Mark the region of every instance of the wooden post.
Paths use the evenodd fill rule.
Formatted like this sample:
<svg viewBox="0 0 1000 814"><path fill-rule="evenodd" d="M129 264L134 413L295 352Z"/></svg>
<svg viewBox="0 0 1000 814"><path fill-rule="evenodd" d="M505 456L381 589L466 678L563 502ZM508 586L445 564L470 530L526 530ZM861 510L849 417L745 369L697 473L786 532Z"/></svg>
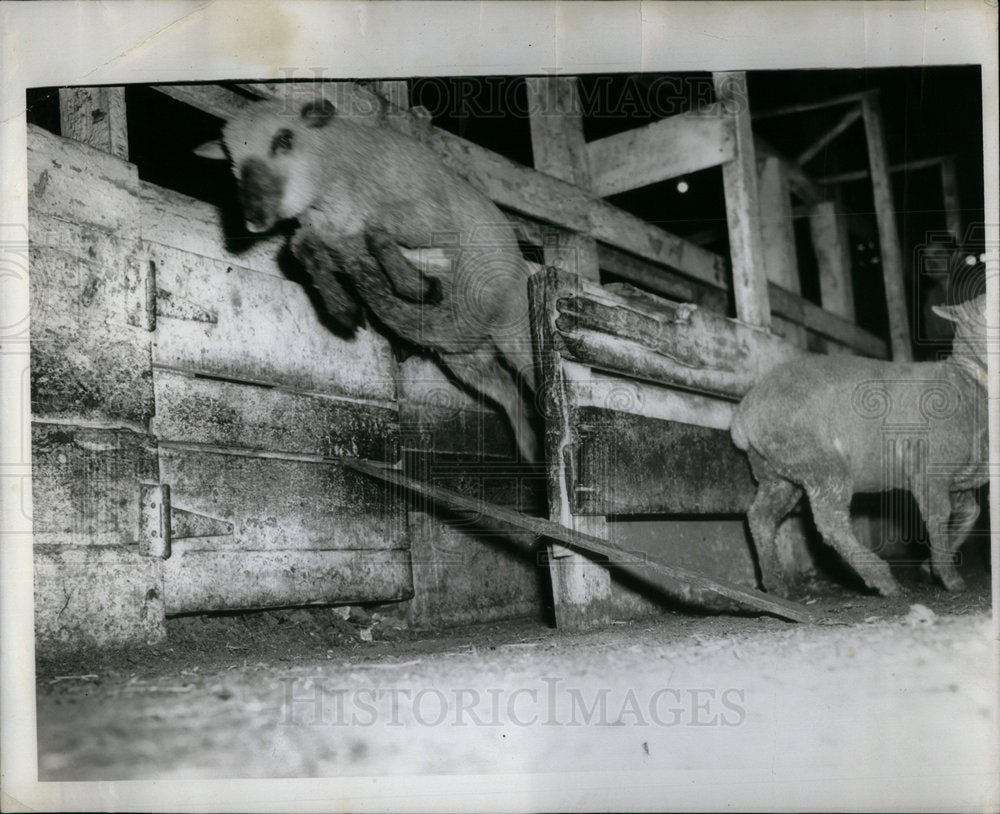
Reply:
<svg viewBox="0 0 1000 814"><path fill-rule="evenodd" d="M954 157L948 156L941 160L940 169L946 227L958 244L963 240L961 211L958 186Z"/></svg>
<svg viewBox="0 0 1000 814"><path fill-rule="evenodd" d="M125 102L125 91L123 87L85 87L81 88L60 88L59 95L61 132L63 136L89 145L128 161L128 141Z"/></svg>
<svg viewBox="0 0 1000 814"><path fill-rule="evenodd" d="M846 224L843 219L837 217L835 202L825 201L812 206L810 213L810 224L812 241L817 260L822 307L833 314L853 322L855 318L850 254Z"/></svg>
<svg viewBox="0 0 1000 814"><path fill-rule="evenodd" d="M767 280L795 294L801 293L790 192L785 164L777 156L769 156L758 164L758 188L761 243ZM772 325L782 331L787 339L800 347L806 347L806 331L803 326L780 319L772 314Z"/></svg>
<svg viewBox="0 0 1000 814"><path fill-rule="evenodd" d="M568 376L575 381L589 379L589 368L564 363L552 345L552 332L545 329L551 322L554 329L555 301L544 296L545 306L532 314L536 329L536 346L542 358L542 384L546 406L546 456L549 472L549 517L574 530L602 538L609 534L605 517L573 516L570 511L567 459L573 444L564 389ZM571 77L526 78L533 152L536 169L584 188L590 188L589 155L584 141L576 78ZM548 549L556 626L569 629L604 624L610 621L611 580L608 571L586 557L558 544L550 543ZM596 240L583 235L560 235L559 245L543 247L545 263L595 281L600 280Z"/></svg>
<svg viewBox="0 0 1000 814"><path fill-rule="evenodd" d="M745 72L716 72L713 76L716 94L722 110L733 120L736 157L723 165L723 176L732 261L732 282L738 318L746 323L766 327L770 325L770 316L764 260L758 218L759 213L755 147L751 124Z"/></svg>
<svg viewBox="0 0 1000 814"><path fill-rule="evenodd" d="M895 213L887 154L881 114L876 93L867 93L862 100L862 112L869 156L869 162L878 229L889 325L890 343L893 359L904 361L912 361L912 352L907 303L907 294L903 271L902 255L895 220Z"/></svg>

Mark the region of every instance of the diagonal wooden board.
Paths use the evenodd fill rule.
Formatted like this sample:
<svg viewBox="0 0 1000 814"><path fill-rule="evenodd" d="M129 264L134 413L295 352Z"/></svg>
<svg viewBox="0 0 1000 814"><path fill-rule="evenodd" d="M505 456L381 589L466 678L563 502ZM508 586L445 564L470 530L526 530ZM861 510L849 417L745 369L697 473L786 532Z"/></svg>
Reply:
<svg viewBox="0 0 1000 814"><path fill-rule="evenodd" d="M342 458L343 464L359 472L405 488L415 493L463 513L470 512L539 537L547 537L583 554L599 556L598 563L634 574L669 594L676 594L676 590L653 578L650 572L714 592L747 608L797 622L815 623L817 619L812 613L799 604L750 589L743 588L684 569L647 559L637 564L635 555L605 540L575 531L549 520L530 516L480 499L467 497L448 489L421 482L383 464L362 459Z"/></svg>

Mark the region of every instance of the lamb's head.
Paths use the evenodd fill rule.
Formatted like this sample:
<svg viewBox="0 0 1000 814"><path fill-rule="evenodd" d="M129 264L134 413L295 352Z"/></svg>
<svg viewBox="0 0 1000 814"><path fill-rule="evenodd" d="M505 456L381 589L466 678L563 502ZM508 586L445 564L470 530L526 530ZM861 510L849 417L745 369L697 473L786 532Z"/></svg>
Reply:
<svg viewBox="0 0 1000 814"><path fill-rule="evenodd" d="M932 310L941 317L955 323L955 331L952 348L952 359L970 368L976 368L984 374L987 368L987 318L986 295L985 294L953 306L934 306Z"/></svg>
<svg viewBox="0 0 1000 814"><path fill-rule="evenodd" d="M305 211L317 196L318 158L320 151L317 146L321 131L335 114L335 108L327 99L309 102L294 110L280 102L264 102L252 104L228 121L224 126L221 139L208 142L195 149L196 154L206 158L229 160L238 185L239 197L247 227L251 232L266 232L281 221L295 217Z"/></svg>

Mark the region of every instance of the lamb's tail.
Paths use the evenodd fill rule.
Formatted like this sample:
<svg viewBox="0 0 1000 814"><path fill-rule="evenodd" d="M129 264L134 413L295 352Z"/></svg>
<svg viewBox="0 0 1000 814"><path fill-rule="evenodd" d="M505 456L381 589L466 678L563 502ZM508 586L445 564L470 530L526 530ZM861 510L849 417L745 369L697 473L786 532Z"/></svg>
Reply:
<svg viewBox="0 0 1000 814"><path fill-rule="evenodd" d="M737 447L743 450L748 450L750 445L742 419L741 412L737 409L734 413L730 429L732 440Z"/></svg>

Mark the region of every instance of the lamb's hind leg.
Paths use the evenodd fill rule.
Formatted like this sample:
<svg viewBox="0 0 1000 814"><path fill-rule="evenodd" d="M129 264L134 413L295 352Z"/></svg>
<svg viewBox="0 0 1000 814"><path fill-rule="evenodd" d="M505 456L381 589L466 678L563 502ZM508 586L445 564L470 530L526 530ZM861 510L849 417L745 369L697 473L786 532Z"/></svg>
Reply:
<svg viewBox="0 0 1000 814"><path fill-rule="evenodd" d="M887 563L862 545L855 536L852 529L849 508L852 495L849 486L840 482L828 482L821 485L808 487L807 491L815 523L825 542L833 547L848 564L853 568L869 587L886 596L897 595L901 589L893 576Z"/></svg>
<svg viewBox="0 0 1000 814"><path fill-rule="evenodd" d="M469 353L441 354L441 362L460 382L476 393L486 397L502 408L510 423L521 455L526 461L534 461L539 459L538 443L532 420L533 414L531 407L521 394L516 377L500 360L498 352L492 348L481 348Z"/></svg>
<svg viewBox="0 0 1000 814"><path fill-rule="evenodd" d="M761 574L762 585L769 592L783 595L787 593L787 585L778 554L775 538L780 522L795 506L802 494L800 487L776 474L766 476L760 472L761 466L755 466L754 471L760 481L757 493L748 513L748 523L757 553Z"/></svg>

